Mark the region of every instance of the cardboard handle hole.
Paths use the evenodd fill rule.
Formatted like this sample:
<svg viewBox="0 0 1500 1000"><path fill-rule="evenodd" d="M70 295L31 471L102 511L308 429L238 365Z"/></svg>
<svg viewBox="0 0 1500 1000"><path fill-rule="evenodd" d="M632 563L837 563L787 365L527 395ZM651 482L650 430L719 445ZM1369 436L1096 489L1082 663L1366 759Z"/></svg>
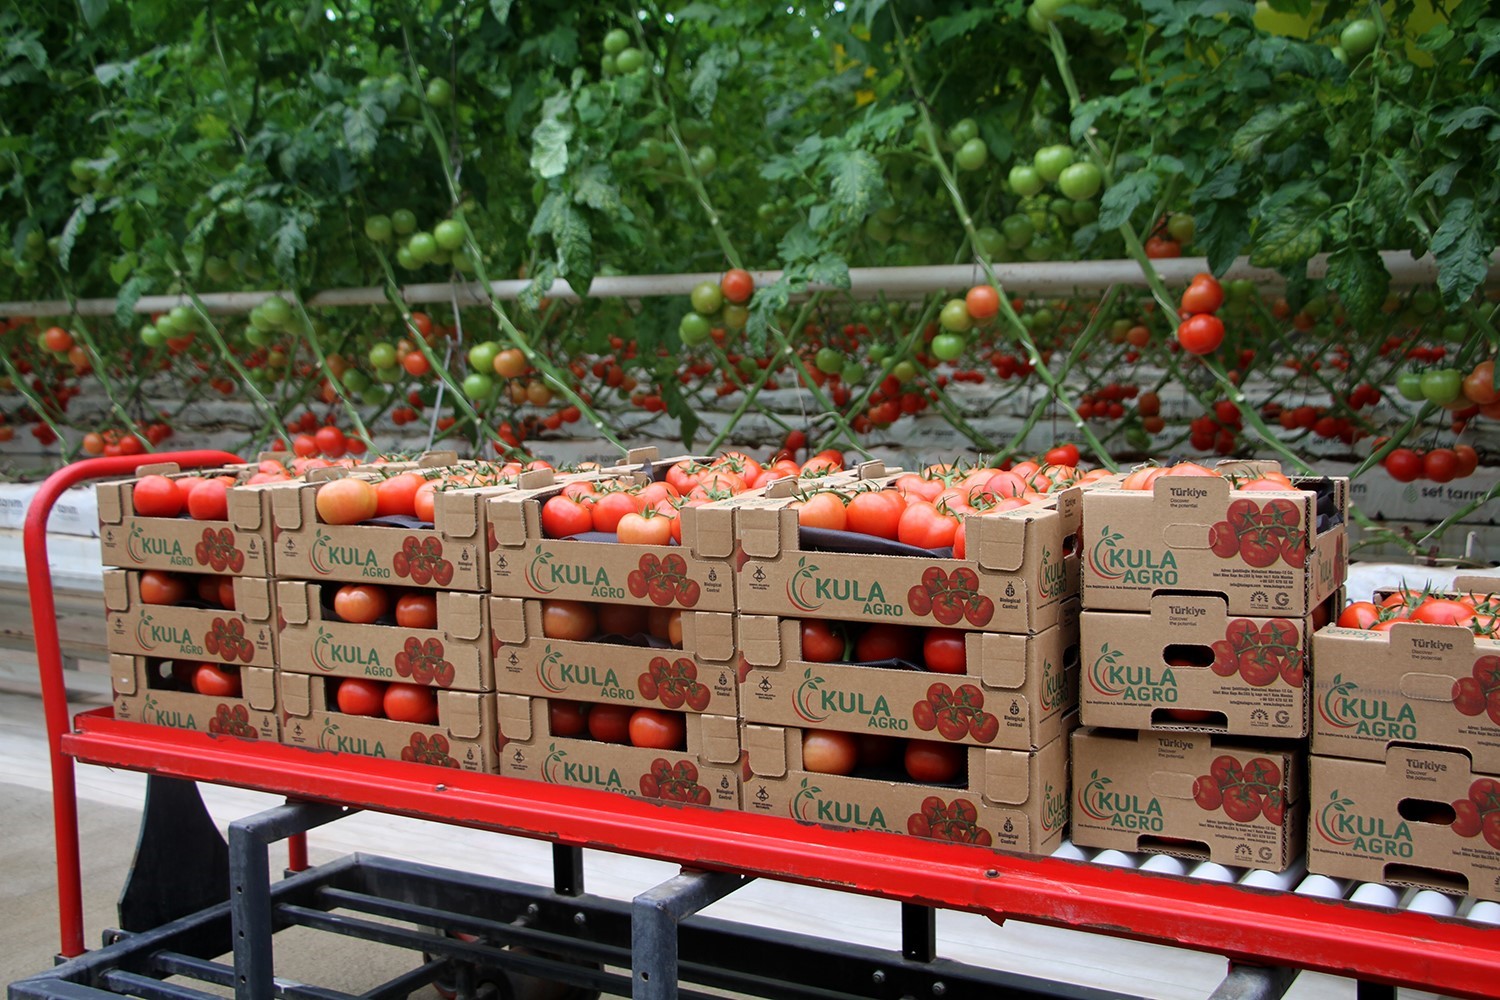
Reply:
<svg viewBox="0 0 1500 1000"><path fill-rule="evenodd" d="M1211 647L1201 644L1174 643L1164 646L1162 653L1163 662L1169 666L1202 668L1210 666L1215 661L1215 655Z"/></svg>
<svg viewBox="0 0 1500 1000"><path fill-rule="evenodd" d="M1192 726L1196 729L1227 731L1228 727L1227 715L1218 711L1169 708L1158 707L1153 710L1151 720L1152 726Z"/></svg>
<svg viewBox="0 0 1500 1000"><path fill-rule="evenodd" d="M1137 840L1138 850L1156 853L1163 853L1205 861L1209 860L1211 855L1207 843L1188 839L1142 835Z"/></svg>
<svg viewBox="0 0 1500 1000"><path fill-rule="evenodd" d="M1452 826L1456 819L1456 813L1451 804L1445 802L1413 798L1400 800L1398 807L1398 814L1406 821L1447 827Z"/></svg>
<svg viewBox="0 0 1500 1000"><path fill-rule="evenodd" d="M1079 667L1081 660L1081 648L1079 644L1075 643L1066 647L1062 658L1064 671Z"/></svg>
<svg viewBox="0 0 1500 1000"><path fill-rule="evenodd" d="M1435 868L1397 863L1386 864L1383 874L1383 880L1390 883L1413 885L1436 889L1443 892L1467 895L1469 886L1468 879L1460 873Z"/></svg>

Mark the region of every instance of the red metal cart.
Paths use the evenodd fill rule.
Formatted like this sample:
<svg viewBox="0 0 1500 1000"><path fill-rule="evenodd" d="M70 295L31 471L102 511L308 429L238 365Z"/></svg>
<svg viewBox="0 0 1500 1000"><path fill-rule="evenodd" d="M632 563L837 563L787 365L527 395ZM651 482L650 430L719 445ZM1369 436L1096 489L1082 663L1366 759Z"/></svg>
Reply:
<svg viewBox="0 0 1500 1000"><path fill-rule="evenodd" d="M680 896L656 907L668 926L751 876L800 883L898 900L915 912L935 908L976 912L998 922L1013 919L1167 944L1226 956L1232 967L1323 971L1359 980L1361 996L1390 995L1393 986L1409 986L1476 998L1500 992L1500 930L1471 922L1051 858L1013 855L873 832L836 830L757 815L658 805L618 795L354 756L326 754L119 721L108 708L68 717L47 560L46 516L63 489L85 480L128 473L145 460L170 460L186 467L234 460L218 451L90 460L64 468L47 480L27 515L25 545L53 773L62 955L81 955L83 937L73 765L74 761L267 791L313 805L305 817L271 816L247 836L284 838L336 817L347 806L542 839L572 850L585 847L675 862L700 872ZM636 995L651 968L669 976L675 971L676 949L636 924L636 953ZM557 883L566 896L573 880L559 861ZM286 912L318 920L307 908L287 903ZM919 944L907 956L922 959Z"/></svg>

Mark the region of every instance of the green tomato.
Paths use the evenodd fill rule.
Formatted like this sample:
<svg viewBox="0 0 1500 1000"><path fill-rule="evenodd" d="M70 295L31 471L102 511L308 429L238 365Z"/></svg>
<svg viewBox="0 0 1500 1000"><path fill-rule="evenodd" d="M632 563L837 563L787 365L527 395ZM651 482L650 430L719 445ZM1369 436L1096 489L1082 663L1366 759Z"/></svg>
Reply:
<svg viewBox="0 0 1500 1000"><path fill-rule="evenodd" d="M749 310L746 305L729 303L723 306L721 314L721 320L726 329L737 330L743 330L748 322Z"/></svg>
<svg viewBox="0 0 1500 1000"><path fill-rule="evenodd" d="M601 75L606 77L616 75L618 71L617 58L613 55L607 54L601 57L600 64Z"/></svg>
<svg viewBox="0 0 1500 1000"><path fill-rule="evenodd" d="M851 360L844 363L841 367L840 374L841 381L848 385L854 385L859 383L863 380L865 373L864 368L857 362Z"/></svg>
<svg viewBox="0 0 1500 1000"><path fill-rule="evenodd" d="M629 35L623 28L616 28L610 30L603 39L603 50L610 55L617 55L624 51L629 45Z"/></svg>
<svg viewBox="0 0 1500 1000"><path fill-rule="evenodd" d="M975 235L979 248L986 256L993 257L1001 253L1006 246L1006 239L1000 231L992 227L986 226L977 230Z"/></svg>
<svg viewBox="0 0 1500 1000"><path fill-rule="evenodd" d="M406 270L415 270L421 267L423 262L417 260L407 247L403 245L398 248L395 255L398 266Z"/></svg>
<svg viewBox="0 0 1500 1000"><path fill-rule="evenodd" d="M492 372L495 359L501 351L500 345L494 341L487 341L474 344L467 353L467 359L471 370L486 373Z"/></svg>
<svg viewBox="0 0 1500 1000"><path fill-rule="evenodd" d="M1091 223L1097 220L1099 212L1098 203L1092 200L1076 202L1072 207L1072 214L1073 222L1078 225L1083 225Z"/></svg>
<svg viewBox="0 0 1500 1000"><path fill-rule="evenodd" d="M1379 37L1379 30L1373 20L1361 18L1350 22L1340 33L1339 44L1351 60L1357 62L1374 49Z"/></svg>
<svg viewBox="0 0 1500 1000"><path fill-rule="evenodd" d="M939 319L940 325L944 330L955 333L966 333L973 327L973 320L968 311L965 300L956 298L947 301L943 307Z"/></svg>
<svg viewBox="0 0 1500 1000"><path fill-rule="evenodd" d="M884 244L890 241L894 234L892 227L877 216L871 216L866 221L864 228L865 235L877 243Z"/></svg>
<svg viewBox="0 0 1500 1000"><path fill-rule="evenodd" d="M382 342L372 345L368 352L368 359L371 365L377 369L396 367L398 358L395 347L388 343Z"/></svg>
<svg viewBox="0 0 1500 1000"><path fill-rule="evenodd" d="M455 269L465 274L474 274L477 270L477 265L464 247L453 251L451 255L452 264Z"/></svg>
<svg viewBox="0 0 1500 1000"><path fill-rule="evenodd" d="M641 50L633 47L627 47L615 54L616 67L621 74L630 74L645 67L647 63L647 54Z"/></svg>
<svg viewBox="0 0 1500 1000"><path fill-rule="evenodd" d="M1427 401L1440 405L1445 405L1458 399L1462 389L1462 373L1455 369L1434 369L1421 374L1420 385L1422 395Z"/></svg>
<svg viewBox="0 0 1500 1000"><path fill-rule="evenodd" d="M1050 330L1055 323L1056 319L1055 313L1051 309L1043 307L1030 314L1035 329L1043 331Z"/></svg>
<svg viewBox="0 0 1500 1000"><path fill-rule="evenodd" d="M259 307L265 320L274 328L284 327L291 319L291 307L284 299L277 295L271 295L262 302ZM174 324L177 319L174 315Z"/></svg>
<svg viewBox="0 0 1500 1000"><path fill-rule="evenodd" d="M394 384L400 381L404 374L404 369L398 365L394 365L387 367L377 367L374 373L375 377L379 383L386 384Z"/></svg>
<svg viewBox="0 0 1500 1000"><path fill-rule="evenodd" d="M961 170L970 171L977 170L984 166L988 159L988 148L982 139L972 138L963 143L955 154L955 163Z"/></svg>
<svg viewBox="0 0 1500 1000"><path fill-rule="evenodd" d="M252 325L246 328L245 335L246 341L253 346L258 347L264 347L269 345L273 339L271 332Z"/></svg>
<svg viewBox="0 0 1500 1000"><path fill-rule="evenodd" d="M891 369L891 374L895 376L899 381L905 382L915 377L917 372L915 364L909 360L902 360L894 364Z"/></svg>
<svg viewBox="0 0 1500 1000"><path fill-rule="evenodd" d="M141 342L145 345L152 348L159 348L164 346L167 338L163 336L157 327L147 324L141 328L139 335Z"/></svg>
<svg viewBox="0 0 1500 1000"><path fill-rule="evenodd" d="M876 344L869 348L867 353L870 360L878 365L889 357L889 349L886 345L880 344Z"/></svg>
<svg viewBox="0 0 1500 1000"><path fill-rule="evenodd" d="M1033 0L1032 8L1036 10L1038 16L1044 20L1051 21L1057 18L1062 7L1066 6L1072 0Z"/></svg>
<svg viewBox="0 0 1500 1000"><path fill-rule="evenodd" d="M1196 223L1194 218L1191 214L1183 212L1171 214L1167 223L1167 230L1172 239L1185 246L1191 243L1196 234Z"/></svg>
<svg viewBox="0 0 1500 1000"><path fill-rule="evenodd" d="M933 356L942 361L953 361L962 355L967 343L966 339L961 333L951 332L944 332L935 336L931 342L930 350Z"/></svg>
<svg viewBox="0 0 1500 1000"><path fill-rule="evenodd" d="M820 371L826 374L834 374L840 372L844 365L843 353L830 347L823 347L817 351L814 360L815 367Z"/></svg>
<svg viewBox="0 0 1500 1000"><path fill-rule="evenodd" d="M1016 164L1009 170L1008 181L1013 191L1020 197L1026 198L1033 197L1040 193L1043 189L1045 182L1035 167L1024 164Z"/></svg>
<svg viewBox="0 0 1500 1000"><path fill-rule="evenodd" d="M428 104L435 108L442 108L451 103L453 92L452 86L445 78L435 77L426 85L425 96Z"/></svg>
<svg viewBox="0 0 1500 1000"><path fill-rule="evenodd" d="M695 171L700 177L706 177L716 169L718 162L716 150L711 146L706 145L699 148L693 155L692 160Z"/></svg>
<svg viewBox="0 0 1500 1000"><path fill-rule="evenodd" d="M952 126L947 133L948 142L955 147L959 147L969 141L978 137L979 133L977 122L971 118L964 118Z"/></svg>
<svg viewBox="0 0 1500 1000"><path fill-rule="evenodd" d="M387 390L380 384L371 384L358 393L361 403L367 406L377 406L383 403L387 395Z"/></svg>
<svg viewBox="0 0 1500 1000"><path fill-rule="evenodd" d="M1006 217L1002 222L1001 226L1006 244L1010 249L1017 250L1024 248L1031 242L1035 234L1036 227L1030 217L1024 214L1017 213Z"/></svg>
<svg viewBox="0 0 1500 1000"><path fill-rule="evenodd" d="M1073 164L1075 156L1071 147L1064 145L1051 145L1039 149L1034 156L1034 168L1041 179L1049 183L1055 183L1067 167Z"/></svg>
<svg viewBox="0 0 1500 1000"><path fill-rule="evenodd" d="M196 330L198 326L198 316L193 310L184 305L173 306L169 313L171 325L182 334ZM283 300L277 299L284 304Z"/></svg>
<svg viewBox="0 0 1500 1000"><path fill-rule="evenodd" d="M449 219L438 223L433 232L433 236L438 246L444 250L453 251L463 246L466 236L463 224L457 220Z"/></svg>
<svg viewBox="0 0 1500 1000"><path fill-rule="evenodd" d="M425 263L431 261L437 256L439 248L435 237L430 233L421 231L412 234L408 239L406 247L413 260L419 263Z"/></svg>
<svg viewBox="0 0 1500 1000"><path fill-rule="evenodd" d="M1057 180L1059 189L1065 197L1073 201L1083 201L1093 198L1098 192L1102 184L1102 172L1091 162L1084 161L1071 164L1063 169Z"/></svg>
<svg viewBox="0 0 1500 1000"><path fill-rule="evenodd" d="M711 337L712 325L708 318L696 312L688 312L681 318L679 325L679 334L685 346L695 346L703 343Z"/></svg>
<svg viewBox="0 0 1500 1000"><path fill-rule="evenodd" d="M492 376L479 372L472 372L463 379L461 386L465 396L470 400L476 402L487 400L495 392L495 382Z"/></svg>
<svg viewBox="0 0 1500 1000"><path fill-rule="evenodd" d="M710 316L718 312L723 304L723 296L722 291L718 283L710 281L702 281L691 290L691 302L694 311L705 316Z"/></svg>
<svg viewBox="0 0 1500 1000"><path fill-rule="evenodd" d="M1433 292L1426 290L1419 290L1412 293L1410 304L1412 310L1421 316L1428 316L1436 312L1439 302L1438 296Z"/></svg>
<svg viewBox="0 0 1500 1000"><path fill-rule="evenodd" d="M747 379L752 378L757 375L760 370L759 366L754 358L746 356L741 358L737 366L742 376Z"/></svg>
<svg viewBox="0 0 1500 1000"><path fill-rule="evenodd" d="M399 209L391 213L390 218L393 230L398 235L406 235L415 231L417 223L414 213L406 209Z"/></svg>
<svg viewBox="0 0 1500 1000"><path fill-rule="evenodd" d="M371 384L370 377L360 369L350 368L345 371L341 379L342 385L351 393L357 395L365 391Z"/></svg>
<svg viewBox="0 0 1500 1000"><path fill-rule="evenodd" d="M204 272L212 281L219 282L227 281L233 275L233 270L226 259L216 256L211 256L204 261Z"/></svg>
<svg viewBox="0 0 1500 1000"><path fill-rule="evenodd" d="M1257 289L1255 282L1249 279L1235 279L1225 284L1226 297L1231 301L1243 303L1248 302L1255 294Z"/></svg>

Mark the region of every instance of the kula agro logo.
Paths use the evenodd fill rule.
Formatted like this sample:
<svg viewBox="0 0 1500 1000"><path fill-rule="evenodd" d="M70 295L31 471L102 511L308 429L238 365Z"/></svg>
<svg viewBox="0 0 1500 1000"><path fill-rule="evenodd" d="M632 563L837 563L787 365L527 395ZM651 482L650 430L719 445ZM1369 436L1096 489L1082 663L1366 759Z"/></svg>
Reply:
<svg viewBox="0 0 1500 1000"><path fill-rule="evenodd" d="M1060 829L1066 825L1068 817L1068 805L1065 791L1055 788L1052 783L1048 782L1044 785L1043 806L1041 820L1043 831L1049 831Z"/></svg>
<svg viewBox="0 0 1500 1000"><path fill-rule="evenodd" d="M1049 712L1062 705L1066 692L1066 671L1061 669L1048 658L1044 661L1040 691L1042 712Z"/></svg>
<svg viewBox="0 0 1500 1000"><path fill-rule="evenodd" d="M810 668L804 671L804 678L794 694L794 711L800 719L812 724L818 724L827 720L829 714L819 711L818 706L824 678L814 674Z"/></svg>
<svg viewBox="0 0 1500 1000"><path fill-rule="evenodd" d="M127 536L126 544L127 554L131 561L138 564L146 562L149 557L163 558L172 565L192 565L177 540L146 535L142 526L133 522Z"/></svg>
<svg viewBox="0 0 1500 1000"><path fill-rule="evenodd" d="M1418 739L1418 730L1415 715L1410 703L1404 701L1395 705L1386 699L1362 696L1356 683L1344 680L1341 674L1336 674L1317 704L1318 714L1331 728L1344 731L1346 735L1388 739Z"/></svg>
<svg viewBox="0 0 1500 1000"><path fill-rule="evenodd" d="M330 719L324 722L324 726L318 737L318 748L329 751L382 758L388 757L379 739L372 741L365 737L341 734L338 723Z"/></svg>
<svg viewBox="0 0 1500 1000"><path fill-rule="evenodd" d="M545 649L545 653L537 667L537 677L539 682L549 693L559 694L566 690L564 686L556 681L553 676L553 671L562 664L562 654L554 649L549 644Z"/></svg>
<svg viewBox="0 0 1500 1000"><path fill-rule="evenodd" d="M1060 595L1065 589L1065 568L1062 560L1054 560L1050 547L1044 546L1042 550L1042 556L1038 582L1041 598L1048 599Z"/></svg>
<svg viewBox="0 0 1500 1000"><path fill-rule="evenodd" d="M194 716L189 712L182 712L175 709L162 709L155 698L148 695L143 703L140 722L174 728L193 730L198 728Z"/></svg>
<svg viewBox="0 0 1500 1000"><path fill-rule="evenodd" d="M852 578L823 576L818 565L808 563L804 556L798 559L798 569L786 585L787 598L801 612L815 612L829 602L858 605L861 613L897 617L904 615L904 607L887 602L882 585L877 581L868 582Z"/></svg>
<svg viewBox="0 0 1500 1000"><path fill-rule="evenodd" d="M559 694L571 689L586 688L599 698L633 701L637 697L634 690L622 686L615 670L611 668L573 662L565 658L563 651L556 649L549 643L543 649L544 654L537 666L537 681L550 693Z"/></svg>
<svg viewBox="0 0 1500 1000"><path fill-rule="evenodd" d="M349 642L338 642L332 633L320 625L314 641L312 658L315 665L322 671L330 672L341 666L361 668L367 676L391 676L391 671L382 664L378 651L371 647Z"/></svg>
<svg viewBox="0 0 1500 1000"><path fill-rule="evenodd" d="M534 548L533 558L526 568L524 576L528 584L534 592L541 594L549 594L557 589L557 584L549 581L548 576L551 569L553 556L552 552L539 545Z"/></svg>
<svg viewBox="0 0 1500 1000"><path fill-rule="evenodd" d="M200 655L203 651L202 646L194 641L190 631L170 625L160 625L156 623L153 615L145 614L137 623L135 632L137 641L142 649L153 651L164 644L187 654Z"/></svg>
<svg viewBox="0 0 1500 1000"><path fill-rule="evenodd" d="M558 748L555 744L550 744L542 766L543 780L550 783L592 787L619 792L627 791L617 770L591 763L578 763L569 761L567 752Z"/></svg>
<svg viewBox="0 0 1500 1000"><path fill-rule="evenodd" d="M880 808L857 802L849 802L823 797L822 789L804 778L790 805L789 811L793 817L805 822L871 829L886 830L890 829Z"/></svg>
<svg viewBox="0 0 1500 1000"><path fill-rule="evenodd" d="M1177 584L1179 575L1175 555L1169 550L1159 554L1147 548L1125 548L1118 544L1125 539L1123 533L1113 532L1107 524L1101 530L1099 539L1089 551L1088 562L1092 573L1103 580L1135 585L1170 586Z"/></svg>
<svg viewBox="0 0 1500 1000"><path fill-rule="evenodd" d="M1107 643L1100 648L1100 656L1095 659L1088 672L1089 685L1103 697L1130 702L1177 702L1178 688L1175 672L1167 666L1159 676L1152 666L1123 664L1124 650L1112 649Z"/></svg>
<svg viewBox="0 0 1500 1000"><path fill-rule="evenodd" d="M1398 818L1363 815L1354 811L1355 802L1335 789L1315 817L1314 826L1318 835L1331 845L1346 851L1375 856L1408 859L1413 858L1414 848L1411 831L1407 823Z"/></svg>
<svg viewBox="0 0 1500 1000"><path fill-rule="evenodd" d="M607 572L603 567L574 563L563 563L555 561L553 552L538 544L533 550L533 557L523 573L529 587L536 593L544 595L553 593L561 586L585 587L590 588L590 596L609 599L626 598L625 588L612 585Z"/></svg>
<svg viewBox="0 0 1500 1000"><path fill-rule="evenodd" d="M1112 779L1101 776L1096 768L1091 772L1090 779L1080 788L1077 800L1078 809L1096 823L1113 828L1154 832L1161 832L1163 828L1163 815L1159 801L1154 797L1143 799L1138 795L1115 792L1110 789Z"/></svg>
<svg viewBox="0 0 1500 1000"><path fill-rule="evenodd" d="M820 570L816 564L808 564L806 557L798 559L798 569L787 585L787 595L793 606L804 612L817 611L822 605L823 601L814 601L813 595L805 592L815 587L816 573Z"/></svg>
<svg viewBox="0 0 1500 1000"><path fill-rule="evenodd" d="M316 533L309 557L313 570L320 575L329 575L336 571L357 570L365 577L390 577L390 569L380 565L373 549L359 546L335 544L330 536L320 529Z"/></svg>

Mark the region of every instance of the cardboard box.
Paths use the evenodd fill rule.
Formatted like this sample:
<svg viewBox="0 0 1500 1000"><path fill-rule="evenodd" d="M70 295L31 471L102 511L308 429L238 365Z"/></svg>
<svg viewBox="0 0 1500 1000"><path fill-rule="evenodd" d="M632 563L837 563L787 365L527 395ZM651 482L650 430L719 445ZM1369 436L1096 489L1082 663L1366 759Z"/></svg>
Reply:
<svg viewBox="0 0 1500 1000"><path fill-rule="evenodd" d="M1313 678L1314 712L1311 744L1315 754L1380 761L1393 744L1417 744L1461 750L1470 756L1481 773L1500 774L1500 698L1489 692L1500 688L1500 641L1476 637L1467 627L1397 622L1388 633L1328 626L1314 634L1313 648L1317 669Z"/></svg>
<svg viewBox="0 0 1500 1000"><path fill-rule="evenodd" d="M501 734L500 771L502 775L647 798L732 809L740 808L741 753L737 719L727 716L687 713L685 751L668 751L550 735L547 698L502 693L495 696Z"/></svg>
<svg viewBox="0 0 1500 1000"><path fill-rule="evenodd" d="M1077 846L1171 854L1230 865L1282 872L1302 854L1306 831L1305 754L1293 744L1258 745L1207 734L1141 732L1121 730L1082 729L1073 734L1073 781L1072 840Z"/></svg>
<svg viewBox="0 0 1500 1000"><path fill-rule="evenodd" d="M1292 479L1306 489L1271 492L1234 491L1225 477L1161 477L1150 491L1120 489L1123 478L1102 482L1083 494L1084 543L1083 605L1086 610L1149 612L1152 596L1161 592L1223 595L1230 614L1301 618L1342 586L1347 570L1346 518L1348 505L1347 479ZM1221 463L1220 468L1241 473L1274 467L1275 463ZM1259 546L1244 547L1237 535L1242 532Z"/></svg>
<svg viewBox="0 0 1500 1000"><path fill-rule="evenodd" d="M325 481L345 475L374 475L357 471L333 469L309 472L308 482L274 492L272 506L277 574L280 578L378 583L449 590L482 591L486 586L484 499L515 490L512 485L440 490L435 493L434 524L388 525L380 524L328 525L319 519L315 504L317 490ZM550 471L521 474L521 484L531 475L550 482Z"/></svg>
<svg viewBox="0 0 1500 1000"><path fill-rule="evenodd" d="M1070 713L1063 724L1064 734L1035 752L970 746L967 750L966 780L960 788L910 782L902 773L888 779L809 772L802 767L802 728L745 724L745 738L750 770L743 793L745 811L792 818L823 825L884 831L992 847L1000 850L1046 854L1058 847L1068 820L1067 732L1076 722L1076 713Z"/></svg>
<svg viewBox="0 0 1500 1000"><path fill-rule="evenodd" d="M113 653L199 660L269 668L276 666L275 606L270 579L233 577L235 609L145 604L140 597L140 571L106 570L103 575L107 648Z"/></svg>
<svg viewBox="0 0 1500 1000"><path fill-rule="evenodd" d="M333 752L414 762L478 772L494 772L496 768L497 733L492 694L438 689L438 722L432 726L345 714L337 711L334 692L337 679L282 670L277 672L282 709L282 743Z"/></svg>
<svg viewBox="0 0 1500 1000"><path fill-rule="evenodd" d="M274 741L278 739L277 695L274 669L243 667L239 670L243 694L238 697L219 697L176 689L170 670L170 661L144 656L110 654L115 717L119 719L213 734Z"/></svg>
<svg viewBox="0 0 1500 1000"><path fill-rule="evenodd" d="M734 537L730 519L705 521L703 508L684 508L681 513L683 545L627 545L612 540L546 539L540 521L541 506L564 488L561 483L553 482L491 498L486 504L490 533L489 589L499 596L519 598L552 598L680 608L684 610L728 612L735 611L733 557Z"/></svg>
<svg viewBox="0 0 1500 1000"><path fill-rule="evenodd" d="M1467 756L1457 752L1397 746L1378 762L1315 756L1311 760L1310 797L1312 816L1308 847L1308 870L1314 873L1403 886L1417 886L1500 901L1500 779L1472 768Z"/></svg>
<svg viewBox="0 0 1500 1000"><path fill-rule="evenodd" d="M1020 750L1037 750L1063 734L1064 719L1077 703L1079 685L1078 614L1077 601L1067 602L1059 624L1030 636L971 631L965 634L966 665L962 674L951 675L901 667L809 662L801 658L800 620L744 615L739 618L740 656L748 668L741 682L742 715L745 722L919 738ZM943 707L961 704L975 711L944 714Z"/></svg>
<svg viewBox="0 0 1500 1000"><path fill-rule="evenodd" d="M1155 595L1148 614L1084 611L1081 623L1083 673L1080 696L1082 720L1088 726L1139 729L1185 730L1289 739L1308 735L1308 683L1313 619L1230 615L1221 596Z"/></svg>
<svg viewBox="0 0 1500 1000"><path fill-rule="evenodd" d="M227 491L228 520L196 520L186 516L171 518L141 516L134 511L133 490L136 478L159 473L174 479L186 476L233 475L242 483L256 471L252 465L182 473L174 463L142 466L133 479L100 483L95 490L99 514L102 563L126 568L225 573L265 578L274 576L271 547L270 486L238 486Z"/></svg>
<svg viewBox="0 0 1500 1000"><path fill-rule="evenodd" d="M739 540L737 598L741 613L789 617L810 617L923 625L935 624L1013 633L1038 633L1060 622L1066 601L1078 594L1078 533L1081 522L1080 489L1067 489L1037 502L992 516L966 518L966 558L823 551L804 549L796 511L789 507L796 485L784 481L765 490L698 508L700 531L715 539L727 534ZM952 591L974 603L934 602L933 595ZM866 482L889 487L894 478L880 477Z"/></svg>
<svg viewBox="0 0 1500 1000"><path fill-rule="evenodd" d="M489 607L492 632L495 686L499 692L544 698L555 697L588 702L611 702L733 717L737 711L735 616L718 612L682 611L683 648L646 645L644 636L634 637L640 644L552 639L542 633L542 601L490 596ZM674 679L674 683L661 684L662 676Z"/></svg>
<svg viewBox="0 0 1500 1000"><path fill-rule="evenodd" d="M436 592L437 627L433 629L404 628L391 623L358 624L339 621L332 612L333 596L340 585L281 580L276 587L281 624L280 665L283 670L319 675L364 677L471 691L494 690L488 611L484 595L452 591Z"/></svg>

